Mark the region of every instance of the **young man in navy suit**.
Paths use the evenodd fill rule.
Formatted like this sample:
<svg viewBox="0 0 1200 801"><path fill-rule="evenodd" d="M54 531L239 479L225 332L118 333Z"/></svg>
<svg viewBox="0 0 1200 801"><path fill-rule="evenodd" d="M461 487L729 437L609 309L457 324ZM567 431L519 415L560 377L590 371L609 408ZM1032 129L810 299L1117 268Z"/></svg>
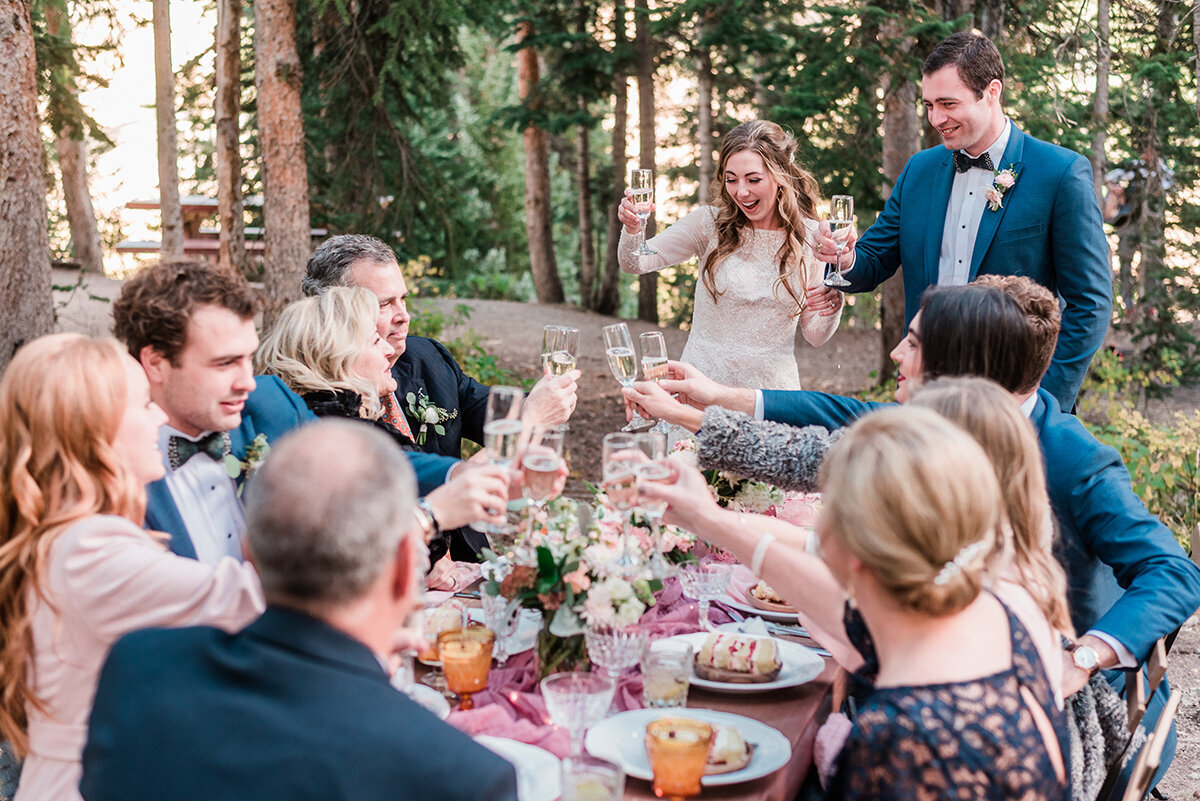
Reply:
<svg viewBox="0 0 1200 801"><path fill-rule="evenodd" d="M392 439L371 427L344 420L324 420L283 437L248 489L249 549L261 577L267 608L261 618L233 636L209 627L135 632L116 642L101 673L83 756L82 796L89 801L201 801L296 801L336 799L435 801L517 801L514 767L393 688L382 663L395 647L395 634L421 600L420 582L428 556L415 516L416 488L412 469Z"/></svg>
<svg viewBox="0 0 1200 801"><path fill-rule="evenodd" d="M857 242L852 226L840 256L825 224L813 243L819 260L838 264L854 293L871 291L902 267L906 300L906 325L914 318L924 290L931 285L963 285L982 274L1023 275L1050 289L1063 305L1062 325L1054 357L1041 385L1055 397L1063 410L1070 411L1094 354L1104 340L1112 308L1111 262L1089 162L1081 155L1028 136L1005 117L1001 104L1005 69L1000 54L990 39L961 31L941 42L928 57L923 68L922 93L928 121L942 136L944 145L919 152L909 160L892 190L882 213ZM813 297L812 306L830 302L826 297Z"/></svg>
<svg viewBox="0 0 1200 801"><path fill-rule="evenodd" d="M489 388L466 374L442 344L429 338L407 335L411 318L406 303L409 292L393 251L382 240L366 235L338 235L327 240L310 255L303 284L305 295L319 295L331 286L354 286L369 289L379 298L378 332L394 348L392 370L398 388L392 397L383 399L385 412L396 427L414 439L415 447L426 452L458 458L464 438L482 445L484 420ZM559 377L544 377L530 390L521 415L526 424L558 425L567 422L576 405L576 383L581 373L575 369ZM461 528L449 540L452 559L477 562L479 550L488 544L485 535L470 528ZM423 421L411 409L406 397L409 393L441 411L443 434L427 427L424 442L416 442Z"/></svg>
<svg viewBox="0 0 1200 801"><path fill-rule="evenodd" d="M114 332L146 370L153 400L167 413L168 421L160 431L160 448L167 466L166 477L147 486L146 527L169 533L174 553L214 564L225 554L242 559L245 524L239 496L250 466L247 451L264 451L255 441L269 443L284 433L315 418L300 398L273 376L253 376L252 359L259 342L253 319L259 304L258 295L241 276L204 262L164 262L146 268L127 280L114 306ZM486 509L502 509L508 487L503 477L472 470L445 481L458 460L424 453L412 453L421 492L427 493L428 511L443 526L487 517Z"/></svg>

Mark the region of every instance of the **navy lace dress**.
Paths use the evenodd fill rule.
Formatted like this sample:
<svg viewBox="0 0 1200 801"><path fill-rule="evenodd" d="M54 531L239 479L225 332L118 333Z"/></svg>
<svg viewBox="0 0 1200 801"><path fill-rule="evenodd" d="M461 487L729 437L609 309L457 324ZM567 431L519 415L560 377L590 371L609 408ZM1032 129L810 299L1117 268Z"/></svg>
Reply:
<svg viewBox="0 0 1200 801"><path fill-rule="evenodd" d="M929 801L1068 801L1070 793L1067 783L1060 783L1035 718L1021 692L1025 688L1052 723L1064 761L1068 752L1065 719L1055 705L1046 675L1030 636L1013 613L1005 606L1012 645L1012 667L978 680L908 687L872 688L879 666L872 640L858 611L847 608L845 631L867 662L855 675L854 694L861 692L853 729L842 751L829 788L829 799Z"/></svg>

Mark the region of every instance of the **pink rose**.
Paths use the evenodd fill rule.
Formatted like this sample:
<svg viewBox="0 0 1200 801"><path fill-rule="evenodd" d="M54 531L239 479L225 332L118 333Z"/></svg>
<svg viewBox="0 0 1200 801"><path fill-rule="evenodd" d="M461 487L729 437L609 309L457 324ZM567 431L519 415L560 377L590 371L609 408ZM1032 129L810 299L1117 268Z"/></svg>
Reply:
<svg viewBox="0 0 1200 801"><path fill-rule="evenodd" d="M589 577L581 566L575 570L563 576L563 581L574 589L575 593L580 593L589 589L591 582Z"/></svg>
<svg viewBox="0 0 1200 801"><path fill-rule="evenodd" d="M1015 184L1015 177L1011 172L1006 170L996 175L995 179L995 183L1005 188L1005 189L1010 188Z"/></svg>

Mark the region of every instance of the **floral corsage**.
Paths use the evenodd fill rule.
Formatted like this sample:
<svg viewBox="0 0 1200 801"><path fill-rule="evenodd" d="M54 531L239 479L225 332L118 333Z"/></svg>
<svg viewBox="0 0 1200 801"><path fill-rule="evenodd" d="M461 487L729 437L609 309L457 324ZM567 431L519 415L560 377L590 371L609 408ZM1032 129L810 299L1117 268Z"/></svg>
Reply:
<svg viewBox="0 0 1200 801"><path fill-rule="evenodd" d="M990 211L998 211L1003 207L1002 200L1003 195L1015 184L1017 176L1013 166L1006 169L995 171L993 186L986 191L985 195Z"/></svg>
<svg viewBox="0 0 1200 801"><path fill-rule="evenodd" d="M259 433L246 448L245 458L240 460L232 454L227 454L224 458L224 465L228 474L237 484L237 494L240 498L244 489L246 480L254 473L267 457L270 451L270 447L265 433Z"/></svg>
<svg viewBox="0 0 1200 801"><path fill-rule="evenodd" d="M419 389L417 393L410 392L406 394L407 407L407 415L415 421L420 423L416 436L416 443L421 446L426 442L428 429L431 425L435 433L440 436L446 433L443 424L449 420L454 419L458 416L458 410L451 411L437 406L431 402L423 389Z"/></svg>

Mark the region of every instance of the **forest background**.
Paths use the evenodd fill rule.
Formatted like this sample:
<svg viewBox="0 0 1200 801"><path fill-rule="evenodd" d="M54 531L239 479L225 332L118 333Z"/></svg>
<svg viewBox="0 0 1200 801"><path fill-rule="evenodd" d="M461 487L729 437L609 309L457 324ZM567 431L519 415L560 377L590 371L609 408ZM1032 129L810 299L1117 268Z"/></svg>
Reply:
<svg viewBox="0 0 1200 801"><path fill-rule="evenodd" d="M1089 156L1101 204L1117 186L1124 201L1109 205L1116 302L1110 346L1097 358L1081 406L1094 431L1123 451L1139 492L1186 544L1200 522L1200 412L1152 424L1139 405L1200 380L1196 234L1200 211L1200 3L1195 0L829 0L635 0L630 7L600 0L234 0L123 2L116 0L0 0L0 136L6 140L0 207L0 368L19 344L54 327L50 262L76 263L84 270L118 269L115 248L124 237L116 210L93 210L88 168L113 142L79 97L119 69L130 8L153 26L162 253L182 254L185 242L179 196L218 198L219 261L262 282L269 302L264 325L293 297L314 230L373 233L393 244L411 282L422 294L571 304L597 312L687 327L696 280L695 263L638 278L619 273L615 205L632 166L656 168L658 209L650 233L709 199L720 135L743 120L769 118L792 130L824 194L853 194L861 231L874 219L907 158L940 140L924 122L918 97L921 62L934 43L955 30L973 27L996 41L1006 59L1005 109L1021 129ZM898 276L874 294L850 296L843 326L878 330L877 378L884 394L893 368L886 354L902 334L903 292ZM170 56L170 13L182 6L216 20L211 47L180 66ZM477 341L461 346L468 365L492 369Z"/></svg>

